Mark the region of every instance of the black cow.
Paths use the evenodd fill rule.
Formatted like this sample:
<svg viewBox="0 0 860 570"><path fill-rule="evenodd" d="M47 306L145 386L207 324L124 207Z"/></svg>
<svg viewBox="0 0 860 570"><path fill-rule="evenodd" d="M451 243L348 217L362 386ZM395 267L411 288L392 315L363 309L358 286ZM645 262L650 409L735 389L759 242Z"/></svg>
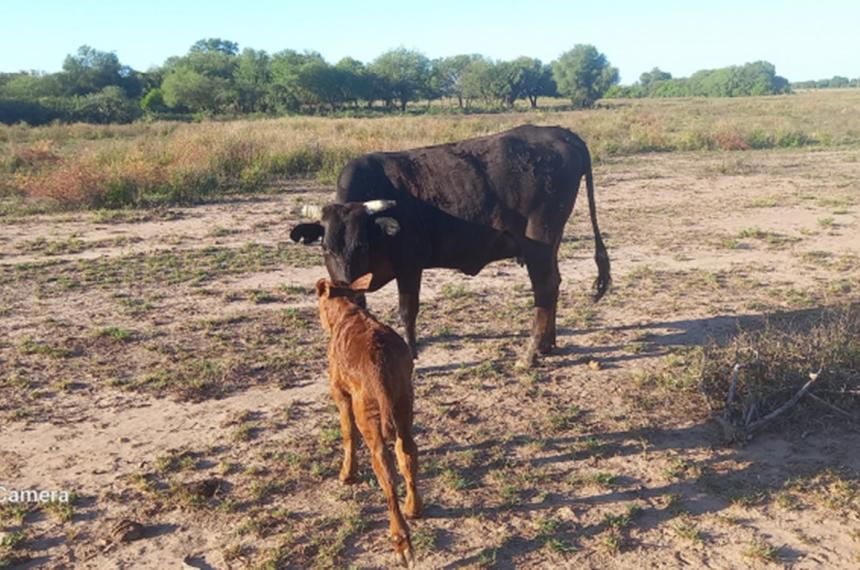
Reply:
<svg viewBox="0 0 860 570"><path fill-rule="evenodd" d="M533 364L537 352L548 353L556 342L556 311L560 281L557 254L566 222L572 212L582 176L585 176L591 222L594 234L598 275L594 284L596 301L605 293L611 282L609 259L597 224L590 154L584 141L565 128L524 125L495 135L399 152L367 154L349 163L339 175L335 202L320 209L305 208L305 215L319 218L320 222L299 224L290 233L292 240L310 244L321 237L325 263L332 280L349 283L371 271L374 277L369 291L374 291L396 278L398 284L400 312L413 356L417 355L415 327L422 271L428 268L454 268L473 276L492 261L513 257L526 265L532 283L536 310L532 336L522 363Z"/></svg>

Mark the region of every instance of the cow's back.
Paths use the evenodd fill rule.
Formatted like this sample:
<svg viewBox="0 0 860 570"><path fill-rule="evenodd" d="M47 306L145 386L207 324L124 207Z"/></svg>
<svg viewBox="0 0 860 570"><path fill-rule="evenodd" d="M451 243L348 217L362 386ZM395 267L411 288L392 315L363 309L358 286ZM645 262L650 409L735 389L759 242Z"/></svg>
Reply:
<svg viewBox="0 0 860 570"><path fill-rule="evenodd" d="M493 135L399 152L369 154L349 164L339 178L337 202L361 201L379 198L401 200L407 195L460 219L517 235L523 232L529 216L539 208L554 212L570 212L580 180L590 160L587 149L581 139L567 129L526 125Z"/></svg>

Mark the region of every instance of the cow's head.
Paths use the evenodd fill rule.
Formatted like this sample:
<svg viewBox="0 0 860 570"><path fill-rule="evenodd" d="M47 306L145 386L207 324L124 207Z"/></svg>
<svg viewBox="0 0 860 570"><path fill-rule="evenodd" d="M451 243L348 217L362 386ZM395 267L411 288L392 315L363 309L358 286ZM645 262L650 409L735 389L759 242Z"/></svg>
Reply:
<svg viewBox="0 0 860 570"><path fill-rule="evenodd" d="M396 235L401 229L395 218L379 215L397 204L389 200L375 200L366 202L352 202L344 204L330 204L324 207L305 206L302 210L302 216L319 219L319 222L299 224L291 230L290 236L293 241L309 244L321 238L325 263L332 280L346 283L351 283L371 270L370 251L378 241Z"/></svg>

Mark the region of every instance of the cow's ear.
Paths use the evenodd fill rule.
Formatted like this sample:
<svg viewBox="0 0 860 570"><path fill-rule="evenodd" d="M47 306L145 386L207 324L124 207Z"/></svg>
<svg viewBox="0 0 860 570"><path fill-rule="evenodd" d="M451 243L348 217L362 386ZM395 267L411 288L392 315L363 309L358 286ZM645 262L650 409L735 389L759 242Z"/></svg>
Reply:
<svg viewBox="0 0 860 570"><path fill-rule="evenodd" d="M290 238L295 242L301 242L304 244L310 244L321 238L324 234L325 230L321 223L316 222L314 223L305 223L295 226L290 233Z"/></svg>
<svg viewBox="0 0 860 570"><path fill-rule="evenodd" d="M393 218L389 217L379 217L373 221L381 228L384 233L390 237L396 235L400 230L400 226L398 222Z"/></svg>

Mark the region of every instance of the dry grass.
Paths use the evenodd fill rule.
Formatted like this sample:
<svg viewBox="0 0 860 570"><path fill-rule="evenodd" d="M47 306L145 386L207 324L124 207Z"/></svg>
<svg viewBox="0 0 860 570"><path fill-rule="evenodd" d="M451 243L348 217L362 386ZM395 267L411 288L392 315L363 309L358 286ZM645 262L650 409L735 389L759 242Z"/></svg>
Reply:
<svg viewBox="0 0 860 570"><path fill-rule="evenodd" d="M733 150L857 144L860 122L856 114L845 114L860 103L860 95L855 90L807 92L791 96L730 99L675 99L611 100L597 110L563 112L548 110L489 115L437 115L372 118L332 118L298 117L189 124L165 123L141 123L130 125L55 125L43 127L0 126L0 197L7 196L0 213L38 208L144 206L165 203L192 203L217 193L258 190L279 177L312 175L331 183L347 160L370 151L401 149L451 141L497 132L523 123L556 124L570 128L585 137L598 161L603 157L655 151L698 150Z"/></svg>
<svg viewBox="0 0 860 570"><path fill-rule="evenodd" d="M705 348L700 359L690 366L700 369L701 386L713 410L723 407L735 363L741 364L738 387L739 397L732 403L736 417L753 406L753 419L763 417L783 404L809 380L810 373L820 370L820 376L813 389L814 399L802 398L792 416L792 425L801 428L810 422L820 423L826 416L838 421L852 417L860 419L860 328L860 312L855 305L821 313L814 311L809 315L785 319L775 315L761 330L741 331L728 346L711 345Z"/></svg>

